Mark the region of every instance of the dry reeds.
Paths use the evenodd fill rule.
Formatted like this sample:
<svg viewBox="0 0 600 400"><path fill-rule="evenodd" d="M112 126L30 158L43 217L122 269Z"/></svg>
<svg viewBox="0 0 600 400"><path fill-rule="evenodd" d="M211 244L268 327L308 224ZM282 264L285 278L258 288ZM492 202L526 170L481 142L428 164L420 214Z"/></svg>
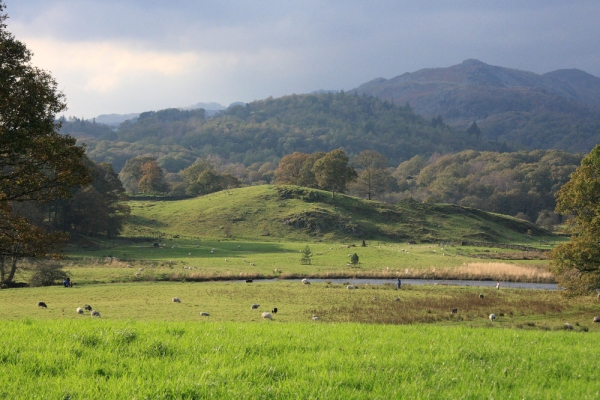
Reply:
<svg viewBox="0 0 600 400"><path fill-rule="evenodd" d="M518 281L523 282L550 283L554 283L555 279L554 275L542 267L527 266L507 263L497 263L499 262L487 263L478 262L465 264L453 270L454 273L465 278L462 279L476 280Z"/></svg>

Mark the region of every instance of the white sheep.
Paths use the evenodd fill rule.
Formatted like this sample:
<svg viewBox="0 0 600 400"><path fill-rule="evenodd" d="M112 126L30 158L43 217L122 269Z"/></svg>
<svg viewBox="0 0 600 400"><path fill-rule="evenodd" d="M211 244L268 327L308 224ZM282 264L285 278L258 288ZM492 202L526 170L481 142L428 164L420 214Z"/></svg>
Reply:
<svg viewBox="0 0 600 400"><path fill-rule="evenodd" d="M312 319L316 321L320 319L318 316L314 315L313 314Z"/></svg>
<svg viewBox="0 0 600 400"><path fill-rule="evenodd" d="M94 310L92 311L91 312L91 316L94 317L101 317L100 313L98 312L100 311Z"/></svg>
<svg viewBox="0 0 600 400"><path fill-rule="evenodd" d="M310 282L305 278L300 281L304 284L310 284Z"/></svg>
<svg viewBox="0 0 600 400"><path fill-rule="evenodd" d="M572 325L569 323L565 323L564 325L564 329L567 330L572 330L574 329Z"/></svg>
<svg viewBox="0 0 600 400"><path fill-rule="evenodd" d="M594 323L600 323L600 317L594 317L593 320Z"/></svg>
<svg viewBox="0 0 600 400"><path fill-rule="evenodd" d="M264 319L268 319L272 320L272 315L270 313L266 312L262 313L262 315L263 320Z"/></svg>
<svg viewBox="0 0 600 400"><path fill-rule="evenodd" d="M77 313L80 314L84 314L84 310L80 307L79 306L76 310Z"/></svg>
<svg viewBox="0 0 600 400"><path fill-rule="evenodd" d="M489 315L489 317L490 321L494 321L496 319L496 315L493 313Z"/></svg>
<svg viewBox="0 0 600 400"><path fill-rule="evenodd" d="M209 316L211 315L207 312L201 312L200 315L203 316Z"/></svg>
<svg viewBox="0 0 600 400"><path fill-rule="evenodd" d="M347 288L348 290L352 290L356 289L356 287L352 285L348 285Z"/></svg>
<svg viewBox="0 0 600 400"><path fill-rule="evenodd" d="M182 303L181 302L181 300L179 298L175 297L173 299L172 297L172 302Z"/></svg>

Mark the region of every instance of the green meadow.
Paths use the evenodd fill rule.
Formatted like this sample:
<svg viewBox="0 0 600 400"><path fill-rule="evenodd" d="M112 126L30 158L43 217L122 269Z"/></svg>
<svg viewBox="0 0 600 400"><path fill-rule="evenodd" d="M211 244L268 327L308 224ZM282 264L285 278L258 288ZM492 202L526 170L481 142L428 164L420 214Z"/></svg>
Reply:
<svg viewBox="0 0 600 400"><path fill-rule="evenodd" d="M547 267L546 251L561 239L520 220L460 207L406 202L395 207L341 195L303 188L262 186L221 192L186 201L132 201L132 216L122 238L104 239L80 237L61 263L75 285L0 290L0 398L126 399L293 398L387 399L392 398L598 398L600 324L592 322L600 313L600 302L594 297L566 298L560 291L426 285L356 285L354 290L328 280L335 278L435 278L541 282L555 282ZM75 311L88 303L102 315L98 319ZM33 266L25 264L16 280L27 281ZM302 251L308 245L311 251L310 264L301 263ZM359 255L359 264L350 264L350 255ZM41 300L49 307L36 307Z"/></svg>

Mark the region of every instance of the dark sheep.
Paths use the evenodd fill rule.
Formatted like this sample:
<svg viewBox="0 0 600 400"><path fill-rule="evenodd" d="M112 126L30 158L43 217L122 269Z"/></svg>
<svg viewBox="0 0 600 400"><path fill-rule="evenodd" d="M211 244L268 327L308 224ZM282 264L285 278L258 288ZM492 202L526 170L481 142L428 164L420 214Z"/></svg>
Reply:
<svg viewBox="0 0 600 400"><path fill-rule="evenodd" d="M248 279L244 282L248 283L252 283L254 281L252 279Z"/></svg>
<svg viewBox="0 0 600 400"><path fill-rule="evenodd" d="M483 299L484 297L484 295L483 294L479 294L479 299Z"/></svg>
<svg viewBox="0 0 600 400"><path fill-rule="evenodd" d="M277 313L278 309L276 308L277 307L273 308L271 312L273 313Z"/></svg>
<svg viewBox="0 0 600 400"><path fill-rule="evenodd" d="M84 309L87 311L91 311L92 309L91 305L87 304L84 306Z"/></svg>
<svg viewBox="0 0 600 400"><path fill-rule="evenodd" d="M45 302L40 301L40 302L37 303L37 306L41 308L47 308L47 306Z"/></svg>
<svg viewBox="0 0 600 400"><path fill-rule="evenodd" d="M458 309L456 308L452 308L451 311L452 314L456 314L458 311Z"/></svg>
<svg viewBox="0 0 600 400"><path fill-rule="evenodd" d="M256 309L261 305L257 304L253 304L252 306L251 304L251 309Z"/></svg>

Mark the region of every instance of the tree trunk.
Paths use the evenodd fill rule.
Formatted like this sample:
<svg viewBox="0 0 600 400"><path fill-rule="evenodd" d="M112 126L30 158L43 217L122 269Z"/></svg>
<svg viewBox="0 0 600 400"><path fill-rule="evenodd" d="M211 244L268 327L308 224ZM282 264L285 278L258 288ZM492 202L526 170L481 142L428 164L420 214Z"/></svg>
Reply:
<svg viewBox="0 0 600 400"><path fill-rule="evenodd" d="M5 269L5 256L0 256L0 284L4 284L5 282L5 274L6 276Z"/></svg>
<svg viewBox="0 0 600 400"><path fill-rule="evenodd" d="M13 256L12 259L11 268L9 274L4 283L8 284L9 283L14 279L14 277L17 267L17 262L18 258Z"/></svg>

